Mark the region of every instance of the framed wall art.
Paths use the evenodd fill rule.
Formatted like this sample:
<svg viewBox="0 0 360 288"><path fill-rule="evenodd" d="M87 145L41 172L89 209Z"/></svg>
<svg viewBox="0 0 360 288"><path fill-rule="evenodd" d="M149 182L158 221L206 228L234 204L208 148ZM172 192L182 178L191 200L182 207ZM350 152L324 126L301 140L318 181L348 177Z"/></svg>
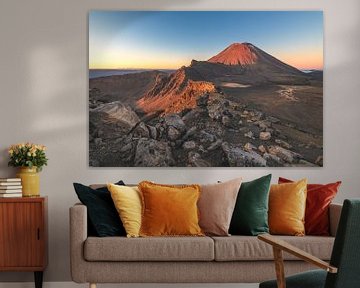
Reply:
<svg viewBox="0 0 360 288"><path fill-rule="evenodd" d="M323 166L323 12L316 11L90 11L89 19L89 165L95 167L242 167Z"/></svg>

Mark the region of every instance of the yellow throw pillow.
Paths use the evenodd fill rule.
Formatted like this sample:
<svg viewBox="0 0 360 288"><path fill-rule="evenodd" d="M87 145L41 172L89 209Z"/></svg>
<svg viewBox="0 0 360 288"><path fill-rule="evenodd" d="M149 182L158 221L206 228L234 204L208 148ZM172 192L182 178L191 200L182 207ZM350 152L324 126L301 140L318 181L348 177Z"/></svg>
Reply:
<svg viewBox="0 0 360 288"><path fill-rule="evenodd" d="M269 226L271 235L272 234L303 236L305 232L304 222L307 192L307 179L303 179L295 183L275 184L270 187L269 201Z"/></svg>
<svg viewBox="0 0 360 288"><path fill-rule="evenodd" d="M141 225L141 218L142 208L140 192L138 187L121 186L120 185L108 184L107 187L110 192L116 208L127 234L127 237L139 237L139 232Z"/></svg>
<svg viewBox="0 0 360 288"><path fill-rule="evenodd" d="M204 236L198 223L199 221L197 204L200 194L200 189L199 185L191 185L177 186L156 184L151 182L144 181L139 184L139 188L141 192L143 212L142 215L142 223L139 236Z"/></svg>

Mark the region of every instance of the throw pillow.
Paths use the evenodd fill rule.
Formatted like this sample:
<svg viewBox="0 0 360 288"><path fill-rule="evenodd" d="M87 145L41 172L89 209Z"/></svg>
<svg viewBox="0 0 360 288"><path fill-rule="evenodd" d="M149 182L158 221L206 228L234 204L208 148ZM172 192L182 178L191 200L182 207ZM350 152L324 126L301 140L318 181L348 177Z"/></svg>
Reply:
<svg viewBox="0 0 360 288"><path fill-rule="evenodd" d="M199 219L198 216L197 202L200 194L200 187L197 185L189 185L177 186L156 184L148 181L143 181L138 186L141 192L143 208L142 217L142 222L140 232L140 236L172 236L176 235L181 236L202 236L203 234L198 224Z"/></svg>
<svg viewBox="0 0 360 288"><path fill-rule="evenodd" d="M306 203L306 192L307 180L304 179L297 182L281 184L275 184L271 185L269 199L269 223L270 233L273 234L288 235L303 236L305 232L304 222Z"/></svg>
<svg viewBox="0 0 360 288"><path fill-rule="evenodd" d="M201 194L198 202L198 206L200 214L200 218L199 225L206 235L229 236L229 229L231 220L240 186L242 182L242 178L238 178L222 183L205 185L201 185Z"/></svg>
<svg viewBox="0 0 360 288"><path fill-rule="evenodd" d="M326 184L307 184L307 198L306 202L305 223L305 233L308 235L329 236L330 225L329 222L329 207L332 201L336 195L339 187L342 181L338 181L338 182ZM278 181L279 184L284 183L289 183L294 182L285 178L280 177Z"/></svg>
<svg viewBox="0 0 360 288"><path fill-rule="evenodd" d="M238 193L235 206L230 225L229 233L235 235L250 235L255 236L262 233L269 233L268 220L268 205L270 184L272 174L267 175L249 182L243 182Z"/></svg>
<svg viewBox="0 0 360 288"><path fill-rule="evenodd" d="M110 192L115 205L116 209L125 228L127 237L139 237L139 232L141 224L141 211L142 209L140 193L138 188L136 187L121 186L112 184L108 184L107 186Z"/></svg>
<svg viewBox="0 0 360 288"><path fill-rule="evenodd" d="M77 195L80 201L87 207L87 211L89 227L91 228L95 235L94 236L104 237L109 236L126 236L125 230L122 224L115 207L112 199L110 193L106 187L104 187L97 189L93 189L87 186L77 183L73 183L74 188ZM125 185L121 180L116 184L121 185Z"/></svg>

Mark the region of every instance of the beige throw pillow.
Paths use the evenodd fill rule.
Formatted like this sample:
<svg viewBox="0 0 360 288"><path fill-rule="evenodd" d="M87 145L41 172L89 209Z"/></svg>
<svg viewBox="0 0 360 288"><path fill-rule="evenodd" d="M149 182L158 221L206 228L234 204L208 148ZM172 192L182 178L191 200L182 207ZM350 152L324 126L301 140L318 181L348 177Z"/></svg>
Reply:
<svg viewBox="0 0 360 288"><path fill-rule="evenodd" d="M228 229L229 231L230 224L238 193L242 182L242 178L238 178L225 182L216 184L202 185L200 187L201 189L200 198L198 202L198 206L200 217L199 224L204 233L208 235L221 236L229 236Z"/></svg>

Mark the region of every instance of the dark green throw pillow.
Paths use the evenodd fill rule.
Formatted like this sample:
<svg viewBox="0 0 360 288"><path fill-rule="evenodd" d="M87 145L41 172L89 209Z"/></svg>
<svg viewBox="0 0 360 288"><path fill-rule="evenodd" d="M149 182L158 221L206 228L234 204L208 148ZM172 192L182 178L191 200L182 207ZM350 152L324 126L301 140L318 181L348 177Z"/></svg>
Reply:
<svg viewBox="0 0 360 288"><path fill-rule="evenodd" d="M74 188L77 195L79 199L87 208L89 229L88 231L89 235L100 236L98 237L115 236L125 236L126 233L119 216L107 187L97 188L99 189L93 189L87 186L77 183L73 183ZM114 184L118 185L125 185L122 180Z"/></svg>
<svg viewBox="0 0 360 288"><path fill-rule="evenodd" d="M237 198L229 229L229 233L233 235L251 235L255 236L262 233L269 233L268 220L268 205L269 193L271 178L271 174L267 175L249 182L242 182Z"/></svg>

